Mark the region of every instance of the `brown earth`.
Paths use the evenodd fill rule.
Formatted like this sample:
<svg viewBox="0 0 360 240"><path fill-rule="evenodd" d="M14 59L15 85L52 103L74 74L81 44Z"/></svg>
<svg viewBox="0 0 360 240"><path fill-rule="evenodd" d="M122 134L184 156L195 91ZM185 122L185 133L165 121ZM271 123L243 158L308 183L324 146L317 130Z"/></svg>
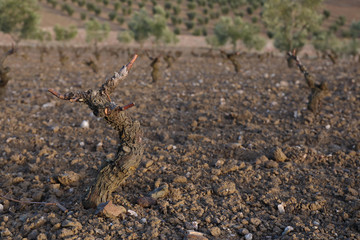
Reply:
<svg viewBox="0 0 360 240"><path fill-rule="evenodd" d="M360 239L360 201L359 197L360 151L360 98L359 63L349 59L340 60L335 66L325 59L301 59L319 82L327 81L331 94L324 99L320 113L316 116L306 109L310 91L298 69L287 69L285 58L245 54L239 57L242 72L235 73L231 63L216 54L211 56L197 52L198 56L185 52L170 70L163 68L163 81L151 84L149 60L141 56L136 62L128 78L111 98L121 106L134 101L138 105L126 111L143 126L146 146L143 162L134 176L128 179L113 195L115 203L133 211L120 218L112 219L96 215L94 209L86 210L82 207L81 200L104 160L112 160L117 148L117 137L114 130L92 115L86 106L57 99L46 91L52 87L61 92L95 89L131 58L124 49L102 49L100 73L95 74L82 62L91 56L89 49L66 48L65 54L70 59L61 67L57 50L50 46L41 63L39 47L21 47L19 53L6 59L5 65L12 67L11 80L0 104L0 174L0 195L23 201L58 202L66 208L68 213L52 205L26 204L0 199L1 239L185 239L188 230L200 231L209 239L311 239ZM170 192L147 209L138 205L137 200L165 184ZM89 128L84 125L82 121L89 121Z"/></svg>

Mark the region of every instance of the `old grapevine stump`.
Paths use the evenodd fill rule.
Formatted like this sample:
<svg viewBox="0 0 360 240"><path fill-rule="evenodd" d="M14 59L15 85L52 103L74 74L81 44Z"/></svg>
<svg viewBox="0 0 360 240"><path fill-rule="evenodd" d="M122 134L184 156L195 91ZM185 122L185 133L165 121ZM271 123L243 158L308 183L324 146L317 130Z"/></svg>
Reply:
<svg viewBox="0 0 360 240"><path fill-rule="evenodd" d="M326 82L321 82L320 84L316 84L315 81L314 77L308 72L306 68L301 62L298 56L296 56L296 52L294 49L293 52L288 52L288 57L294 60L296 63L299 69L303 74L305 79L308 86L311 90L311 93L308 98L309 100L308 105L308 109L314 113L315 115L319 113L322 99L329 94L328 88Z"/></svg>
<svg viewBox="0 0 360 240"><path fill-rule="evenodd" d="M138 55L135 55L129 63L121 68L119 72L115 72L114 76L109 79L101 86L99 90L89 90L85 92L69 92L63 95L59 94L54 89L49 89L49 92L61 99L73 102L83 102L92 110L95 116L101 117L118 132L120 143L115 158L101 169L98 175L95 183L90 189L83 201L84 208L94 208L101 203L111 200L111 194L125 179L134 173L140 163L143 152L142 133L139 122L132 120L130 116L123 111L135 105L132 103L122 107L116 105L111 101L110 96L120 82L126 78Z"/></svg>

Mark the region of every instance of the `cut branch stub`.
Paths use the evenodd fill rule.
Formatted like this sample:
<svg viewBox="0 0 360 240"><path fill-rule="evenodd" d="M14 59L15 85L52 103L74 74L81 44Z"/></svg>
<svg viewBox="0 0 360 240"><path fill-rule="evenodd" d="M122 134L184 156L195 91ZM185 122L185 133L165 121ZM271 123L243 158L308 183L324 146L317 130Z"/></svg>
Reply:
<svg viewBox="0 0 360 240"><path fill-rule="evenodd" d="M61 99L73 102L85 102L93 112L95 116L102 117L119 133L119 146L115 158L101 169L98 175L95 183L90 189L83 201L84 208L94 208L101 203L111 200L111 195L127 177L131 176L139 166L143 152L142 135L143 134L138 121L134 121L124 110L134 106L134 102L124 106L118 106L110 100L110 96L120 82L126 78L138 55L135 55L129 63L124 66L102 85L98 91L89 90L85 92L80 92L74 93L70 92L63 95L50 88L49 92Z"/></svg>

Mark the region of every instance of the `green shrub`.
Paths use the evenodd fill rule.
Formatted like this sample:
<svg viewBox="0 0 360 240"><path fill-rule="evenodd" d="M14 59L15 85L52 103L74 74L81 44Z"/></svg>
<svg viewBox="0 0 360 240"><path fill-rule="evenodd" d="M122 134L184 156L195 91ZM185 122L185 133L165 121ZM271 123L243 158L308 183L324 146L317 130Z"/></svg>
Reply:
<svg viewBox="0 0 360 240"><path fill-rule="evenodd" d="M83 7L85 4L85 0L78 0L77 4L78 4L79 7Z"/></svg>
<svg viewBox="0 0 360 240"><path fill-rule="evenodd" d="M66 12L69 16L72 16L74 12L74 9L69 5L65 3L66 4L63 4L61 8L62 8L62 10Z"/></svg>
<svg viewBox="0 0 360 240"><path fill-rule="evenodd" d="M247 6L246 11L249 15L252 15L253 13L253 8L252 7L248 7Z"/></svg>
<svg viewBox="0 0 360 240"><path fill-rule="evenodd" d="M131 31L122 31L121 33L120 31L117 37L117 40L120 42L126 43L130 43L134 38L134 36L133 36Z"/></svg>
<svg viewBox="0 0 360 240"><path fill-rule="evenodd" d="M221 7L221 10L222 14L227 15L229 12L229 8L225 6Z"/></svg>
<svg viewBox="0 0 360 240"><path fill-rule="evenodd" d="M174 15L178 15L180 13L181 9L179 6L175 6L174 5L173 10Z"/></svg>
<svg viewBox="0 0 360 240"><path fill-rule="evenodd" d="M254 48L258 50L264 46L265 42L259 35L260 30L254 25L246 22L240 17L236 17L233 19L229 17L223 17L215 24L214 31L214 36L209 37L206 39L209 44L213 46L221 46L225 45L229 40L232 45L235 51L237 47L237 41L241 40L245 45L248 49Z"/></svg>
<svg viewBox="0 0 360 240"><path fill-rule="evenodd" d="M346 18L343 16L339 16L336 20L336 22L335 20L336 25L340 26L344 26L346 22Z"/></svg>
<svg viewBox="0 0 360 240"><path fill-rule="evenodd" d="M194 20L195 19L196 13L194 12L189 12L188 11L187 16L189 20Z"/></svg>
<svg viewBox="0 0 360 240"><path fill-rule="evenodd" d="M178 21L176 16L172 15L171 17L171 21L174 26L178 24Z"/></svg>
<svg viewBox="0 0 360 240"><path fill-rule="evenodd" d="M191 30L194 26L194 22L190 21L186 21L188 22L185 22L185 25L188 30Z"/></svg>
<svg viewBox="0 0 360 240"><path fill-rule="evenodd" d="M93 3L87 3L86 6L87 10L89 11L93 11L97 8L96 7Z"/></svg>
<svg viewBox="0 0 360 240"><path fill-rule="evenodd" d="M97 16L99 16L100 15L102 10L100 9L102 8L97 8L99 7L95 8L95 10L94 11Z"/></svg>
<svg viewBox="0 0 360 240"><path fill-rule="evenodd" d="M177 27L175 27L174 32L177 36L178 35L180 34L180 29Z"/></svg>
<svg viewBox="0 0 360 240"><path fill-rule="evenodd" d="M192 32L192 35L196 36L200 36L202 33L201 29L197 28Z"/></svg>
<svg viewBox="0 0 360 240"><path fill-rule="evenodd" d="M170 10L172 8L172 4L169 2L165 2L164 7L166 10Z"/></svg>
<svg viewBox="0 0 360 240"><path fill-rule="evenodd" d="M100 23L99 21L95 20L91 20L87 22L86 22L85 26L86 34L86 41L89 42L93 42L96 44L99 42L101 42L107 38L109 34L110 30L110 27L108 23Z"/></svg>
<svg viewBox="0 0 360 240"><path fill-rule="evenodd" d="M324 11L323 9L323 13L324 19L328 19L329 18L331 14L330 11L325 9Z"/></svg>
<svg viewBox="0 0 360 240"><path fill-rule="evenodd" d="M113 6L114 6L114 10L117 11L118 11L120 7L120 3L119 2L115 2Z"/></svg>
<svg viewBox="0 0 360 240"><path fill-rule="evenodd" d="M115 11L111 11L111 13L110 11L108 15L110 20L111 21L112 21L116 18L117 14Z"/></svg>
<svg viewBox="0 0 360 240"><path fill-rule="evenodd" d="M81 20L85 20L87 16L87 14L85 12L81 12L80 15Z"/></svg>
<svg viewBox="0 0 360 240"><path fill-rule="evenodd" d="M73 25L67 28L66 27L62 27L57 25L54 26L55 40L60 41L67 41L72 39L76 37L77 33L78 33L77 30L76 26L73 26Z"/></svg>
<svg viewBox="0 0 360 240"><path fill-rule="evenodd" d="M191 2L187 4L187 8L191 10L195 9L196 8L196 4L192 2Z"/></svg>
<svg viewBox="0 0 360 240"><path fill-rule="evenodd" d="M202 34L203 36L207 36L207 30L204 26L202 29Z"/></svg>
<svg viewBox="0 0 360 240"><path fill-rule="evenodd" d="M218 19L220 15L219 12L211 12L210 14L210 18L213 19Z"/></svg>
<svg viewBox="0 0 360 240"><path fill-rule="evenodd" d="M124 18L122 16L118 16L116 19L117 22L121 25L125 22Z"/></svg>

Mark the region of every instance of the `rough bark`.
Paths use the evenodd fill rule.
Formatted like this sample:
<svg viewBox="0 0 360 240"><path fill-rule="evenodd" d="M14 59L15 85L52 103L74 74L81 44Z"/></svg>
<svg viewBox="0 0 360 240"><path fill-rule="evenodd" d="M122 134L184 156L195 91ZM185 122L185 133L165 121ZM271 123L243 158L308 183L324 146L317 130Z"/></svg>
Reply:
<svg viewBox="0 0 360 240"><path fill-rule="evenodd" d="M240 71L241 67L241 65L238 60L238 56L241 54L239 52L235 52L227 53L225 51L221 51L222 55L228 59L229 60L230 60L234 67L235 72L238 73Z"/></svg>
<svg viewBox="0 0 360 240"><path fill-rule="evenodd" d="M308 72L306 68L301 62L298 56L295 55L295 51L288 53L288 59L290 58L295 61L298 67L303 74L305 79L308 86L311 90L311 93L308 98L309 100L308 105L308 109L314 113L314 114L318 114L319 112L322 101L323 98L329 94L328 89L326 82L321 82L320 84L316 84L314 77Z"/></svg>
<svg viewBox="0 0 360 240"><path fill-rule="evenodd" d="M83 206L86 208L94 208L101 203L111 200L111 195L127 177L131 176L139 166L143 152L142 135L143 134L138 121L134 121L124 110L125 110L135 105L131 103L123 107L117 106L111 101L110 96L117 86L127 77L128 73L136 59L137 55L126 65L122 67L119 72L115 72L114 76L109 79L101 86L99 90L89 90L85 92L79 92L75 93L71 92L62 95L51 89L48 90L57 97L61 99L68 100L74 102L83 102L92 110L95 116L101 117L118 132L119 138L119 146L115 158L101 169L95 182L83 200Z"/></svg>

